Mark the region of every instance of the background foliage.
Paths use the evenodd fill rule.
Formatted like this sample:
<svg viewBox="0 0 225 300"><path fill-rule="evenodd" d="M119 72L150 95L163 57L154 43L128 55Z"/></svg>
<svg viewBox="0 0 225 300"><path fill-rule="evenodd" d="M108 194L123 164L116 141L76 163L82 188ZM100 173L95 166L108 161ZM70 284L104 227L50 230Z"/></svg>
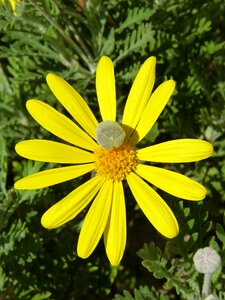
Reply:
<svg viewBox="0 0 225 300"><path fill-rule="evenodd" d="M200 299L202 275L197 273L193 265L193 256L197 249L210 245L222 256L222 265L212 277L212 293L219 299L225 299L224 273L225 257L225 215L224 211L225 197L225 61L225 3L219 0L139 0L110 0L67 1L53 0L21 0L14 15L8 2L0 7L0 214L0 299L30 300L114 299L118 300L191 299ZM152 55L157 56L157 72L156 87L167 78L173 78L177 83L174 95L156 124L143 143L159 142L182 137L203 138L213 143L215 152L212 158L195 164L181 164L170 167L195 179L207 186L208 194L203 203L185 202L160 192L177 216L181 230L178 237L170 241L160 236L144 217L131 196L127 196L128 243L122 263L117 269L110 266L101 243L89 259L83 260L76 256L76 245L78 234L85 212L81 213L75 220L56 230L48 231L41 227L40 218L43 212L82 182L83 178L45 189L34 191L15 191L13 187L14 180L52 166L50 164L28 161L17 156L13 148L18 141L33 138L53 138L32 119L25 110L25 102L30 98L42 99L59 110L63 110L46 86L45 75L50 72L60 75L72 84L87 101L98 117L95 87L95 71L98 60L104 54L111 57L115 67L117 87L118 110L121 114L129 89L137 71L146 58Z"/></svg>

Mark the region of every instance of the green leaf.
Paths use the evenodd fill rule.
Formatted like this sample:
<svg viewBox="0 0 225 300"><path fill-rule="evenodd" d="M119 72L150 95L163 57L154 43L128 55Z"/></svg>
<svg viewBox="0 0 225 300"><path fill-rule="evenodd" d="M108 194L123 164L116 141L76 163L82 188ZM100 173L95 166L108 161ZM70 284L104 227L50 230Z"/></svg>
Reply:
<svg viewBox="0 0 225 300"><path fill-rule="evenodd" d="M149 287L145 286L144 287L140 286L139 289L134 289L134 297L132 296L130 292L126 291L123 292L123 296L117 294L113 299L116 300L160 300L169 300L169 297L165 295L159 295L159 294L153 287L150 291Z"/></svg>
<svg viewBox="0 0 225 300"><path fill-rule="evenodd" d="M133 28L135 24L139 24L138 25L144 21L148 21L155 12L155 10L151 8L147 8L143 7L139 8L140 7L135 7L132 9L128 9L127 13L127 17L125 21L116 29L116 32L119 33L123 32L125 29L129 28L129 29Z"/></svg>
<svg viewBox="0 0 225 300"><path fill-rule="evenodd" d="M144 244L143 248L138 251L137 255L142 258L142 265L146 268L151 272L153 272L153 274L156 278L161 279L167 277L167 273L168 273L165 267L167 262L167 258L162 256L162 253L160 249L154 245L153 241L150 245Z"/></svg>
<svg viewBox="0 0 225 300"><path fill-rule="evenodd" d="M218 223L216 225L216 234L218 238L223 244L222 249L225 250L225 231L222 225Z"/></svg>
<svg viewBox="0 0 225 300"><path fill-rule="evenodd" d="M8 155L6 143L5 139L0 134L0 187L3 193L7 196L7 189L6 185L7 181L8 163Z"/></svg>
<svg viewBox="0 0 225 300"><path fill-rule="evenodd" d="M47 292L43 293L39 293L32 297L31 300L37 300L50 299L48 298L52 295L51 294L50 292Z"/></svg>
<svg viewBox="0 0 225 300"><path fill-rule="evenodd" d="M119 43L117 43L117 49L119 46L119 54L115 60L113 61L116 63L124 59L132 53L144 50L144 48L151 44L152 45L152 47L155 42L155 40L154 36L155 32L153 29L151 24L140 24L137 29L135 29L129 34L127 34L125 40Z"/></svg>

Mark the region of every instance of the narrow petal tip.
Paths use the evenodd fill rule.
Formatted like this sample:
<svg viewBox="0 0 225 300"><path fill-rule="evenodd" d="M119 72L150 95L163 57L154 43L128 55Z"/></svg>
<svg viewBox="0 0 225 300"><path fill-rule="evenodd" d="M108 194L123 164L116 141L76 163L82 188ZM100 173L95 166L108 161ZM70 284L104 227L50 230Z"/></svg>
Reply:
<svg viewBox="0 0 225 300"><path fill-rule="evenodd" d="M22 141L18 143L15 145L15 151L18 155L22 155L20 154L21 152L21 144L24 142Z"/></svg>
<svg viewBox="0 0 225 300"><path fill-rule="evenodd" d="M146 60L144 63L149 63L150 62L156 64L156 57L155 56L151 56L147 59Z"/></svg>
<svg viewBox="0 0 225 300"><path fill-rule="evenodd" d="M174 89L176 85L176 82L172 79L166 81L167 83L171 88L171 89L175 90Z"/></svg>
<svg viewBox="0 0 225 300"><path fill-rule="evenodd" d="M153 69L155 72L156 62L156 58L155 56L151 56L145 60L141 67L143 69L145 69L145 74L149 74L149 71L150 73Z"/></svg>
<svg viewBox="0 0 225 300"><path fill-rule="evenodd" d="M66 82L64 79L57 75L52 73L50 73L46 75L46 81L48 85L50 88L50 90L52 86L53 88L55 84L57 87L62 81L63 83Z"/></svg>
<svg viewBox="0 0 225 300"><path fill-rule="evenodd" d="M27 99L26 106L26 107L29 113L31 114L32 110L32 109L36 109L36 106L34 105L41 103L39 104L43 103L42 101L34 99L29 99L28 101Z"/></svg>
<svg viewBox="0 0 225 300"><path fill-rule="evenodd" d="M195 197L199 199L193 199L199 201L203 200L206 196L207 192L207 189L203 186L199 184L199 188L197 197Z"/></svg>
<svg viewBox="0 0 225 300"><path fill-rule="evenodd" d="M112 60L107 56L105 55L101 57L98 63L98 65L101 61L101 63L108 62L112 62Z"/></svg>
<svg viewBox="0 0 225 300"><path fill-rule="evenodd" d="M113 258L109 258L110 264L115 267L119 265L120 263L120 259L119 261L117 257Z"/></svg>
<svg viewBox="0 0 225 300"><path fill-rule="evenodd" d="M214 152L214 148L212 144L210 142L203 140L197 140L195 141L199 141L199 153L205 156L201 159L205 159L211 156L212 156L213 152Z"/></svg>
<svg viewBox="0 0 225 300"><path fill-rule="evenodd" d="M33 101L36 101L32 99L28 99L30 100L27 100L26 104L27 110L30 106L31 104L32 106Z"/></svg>
<svg viewBox="0 0 225 300"><path fill-rule="evenodd" d="M43 216L41 218L41 224L44 228L48 229L52 229L55 228L51 226L51 222L50 219L45 215L47 214L43 214Z"/></svg>
<svg viewBox="0 0 225 300"><path fill-rule="evenodd" d="M86 249L82 249L81 247L78 248L77 246L77 254L80 258L84 259L88 258L91 254L92 253L87 252Z"/></svg>
<svg viewBox="0 0 225 300"><path fill-rule="evenodd" d="M171 227L169 231L168 229L168 234L166 236L167 238L172 239L176 237L179 233L179 225L176 223L175 222L173 228Z"/></svg>
<svg viewBox="0 0 225 300"><path fill-rule="evenodd" d="M49 230L54 229L60 226L61 225L57 225L57 220L53 220L53 217L52 219L50 212L49 214L49 210L48 210L42 215L41 220L41 224L44 228Z"/></svg>
<svg viewBox="0 0 225 300"><path fill-rule="evenodd" d="M58 77L58 76L52 73L48 73L50 74L47 74L46 79L47 83L52 80L60 77Z"/></svg>
<svg viewBox="0 0 225 300"><path fill-rule="evenodd" d="M213 153L214 152L214 148L212 144L208 142L206 142L208 145L208 152L210 157Z"/></svg>
<svg viewBox="0 0 225 300"><path fill-rule="evenodd" d="M19 180L15 182L14 185L14 189L19 190L20 189L24 189L23 185L21 185L20 181L22 180Z"/></svg>

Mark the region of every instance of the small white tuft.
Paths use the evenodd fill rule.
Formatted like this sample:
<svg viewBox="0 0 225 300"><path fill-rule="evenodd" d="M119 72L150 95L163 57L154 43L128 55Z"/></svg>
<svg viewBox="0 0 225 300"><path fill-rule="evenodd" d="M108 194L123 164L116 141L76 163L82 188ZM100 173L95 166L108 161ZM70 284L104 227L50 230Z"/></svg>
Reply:
<svg viewBox="0 0 225 300"><path fill-rule="evenodd" d="M123 144L125 137L125 133L124 131L118 123L113 121L108 120L100 123L99 124L96 129L96 139L99 145L105 149L109 150L115 148L117 148Z"/></svg>
<svg viewBox="0 0 225 300"><path fill-rule="evenodd" d="M221 258L217 252L217 251L209 247L206 247L202 249L198 249L193 258L195 267L198 272L201 273L206 274L211 274L217 270L221 263Z"/></svg>

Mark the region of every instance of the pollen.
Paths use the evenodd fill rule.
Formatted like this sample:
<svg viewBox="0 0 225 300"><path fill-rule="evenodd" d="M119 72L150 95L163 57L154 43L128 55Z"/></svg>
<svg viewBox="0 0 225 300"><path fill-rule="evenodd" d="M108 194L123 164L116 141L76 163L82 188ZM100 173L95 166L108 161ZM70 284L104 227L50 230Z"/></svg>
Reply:
<svg viewBox="0 0 225 300"><path fill-rule="evenodd" d="M95 159L95 170L97 174L102 176L110 180L116 181L120 181L124 180L129 173L135 170L137 165L138 161L137 155L135 150L126 140L122 145L117 148L112 149L108 150L103 148L100 146L94 151Z"/></svg>

